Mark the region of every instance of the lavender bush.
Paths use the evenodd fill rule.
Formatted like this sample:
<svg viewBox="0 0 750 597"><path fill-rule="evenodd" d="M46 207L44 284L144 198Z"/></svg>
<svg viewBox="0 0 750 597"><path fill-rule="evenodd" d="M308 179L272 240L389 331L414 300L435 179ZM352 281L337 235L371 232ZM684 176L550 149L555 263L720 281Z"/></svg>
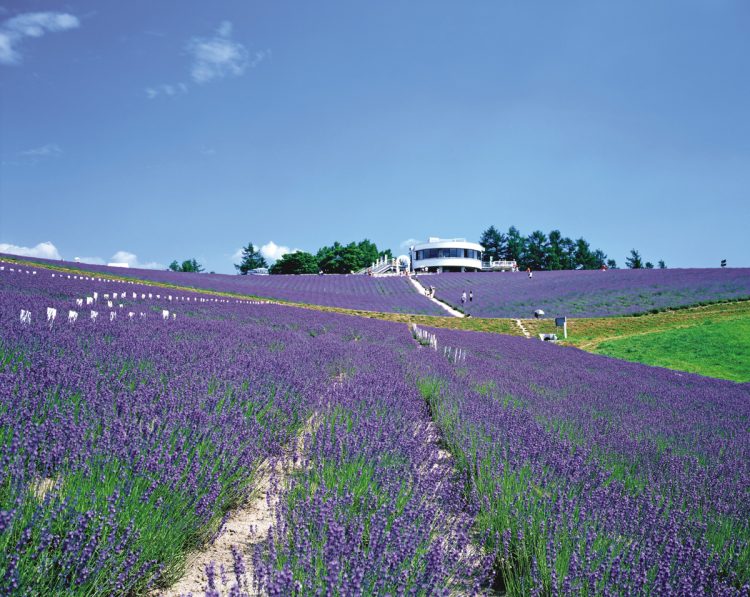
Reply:
<svg viewBox="0 0 750 597"><path fill-rule="evenodd" d="M469 356L456 365L433 350L424 352L433 361L428 368L423 360L414 372L469 488L479 494L478 526L490 536L490 545L502 553L497 563L497 585L514 594L610 594L614 591L626 594L743 594L750 588L750 386L619 361L545 343L488 334L434 330L440 344L465 347Z"/></svg>
<svg viewBox="0 0 750 597"><path fill-rule="evenodd" d="M531 279L523 272L487 273L450 273L426 276L423 283L436 286L436 297L477 317L492 317L531 318L535 309L542 309L550 316L597 317L641 313L656 309L697 304L702 302L729 299L750 298L750 269L733 268L721 269L704 269L547 271L534 272ZM473 301L461 306L461 293L473 290Z"/></svg>

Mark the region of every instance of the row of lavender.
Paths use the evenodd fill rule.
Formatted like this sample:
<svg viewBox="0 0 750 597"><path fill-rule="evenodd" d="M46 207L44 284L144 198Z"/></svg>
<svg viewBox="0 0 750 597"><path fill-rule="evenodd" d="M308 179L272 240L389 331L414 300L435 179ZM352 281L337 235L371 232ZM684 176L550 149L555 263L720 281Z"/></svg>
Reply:
<svg viewBox="0 0 750 597"><path fill-rule="evenodd" d="M708 301L750 298L750 269L735 268L717 269L694 269L578 271L551 271L533 272L533 278L522 272L488 273L450 273L424 276L423 284L435 286L437 298L464 310L474 316L487 317L530 318L535 310L541 309L551 316L598 317L643 313L651 310L697 304ZM462 293L469 293L473 294L471 302L461 303Z"/></svg>
<svg viewBox="0 0 750 597"><path fill-rule="evenodd" d="M438 449L418 439L428 422L423 400L413 391L403 396L403 366L396 363L402 351L412 347L404 326L270 305L169 300L169 295L154 296L146 319L79 320L73 324L36 317L25 323L18 320L19 307L37 314L53 308L63 312L92 289L92 280L2 272L0 280L0 593L92 594L141 593L178 577L186 552L215 533L223 515L251 486L261 461L279 455L316 411L323 422L313 435L311 466L288 496L309 503L308 543L285 544L283 537L289 528L303 530L299 524L282 526L298 509L287 511L268 550L257 556L264 589L340 585L399 591L415 587L423 591L440 590L454 574L466 585L473 564L456 569L457 554L465 549L471 522L444 465L435 471ZM151 289L128 284L122 309L133 309ZM375 391L376 370L384 364L394 379L387 394ZM101 293L111 295L123 285L102 282ZM166 305L178 315L176 320L158 317ZM357 492L332 480L345 478L360 486ZM360 546L361 562L348 548L355 544ZM446 533L456 538L452 546L443 545ZM317 489L305 497L302 488Z"/></svg>
<svg viewBox="0 0 750 597"><path fill-rule="evenodd" d="M403 277L375 277L351 275L245 276L214 274L202 274L140 269L127 269L66 262L56 262L36 259L39 263L98 273L105 276L119 276L205 290L250 295L267 298L285 300L302 303L371 311L436 315L444 315L444 311L426 299Z"/></svg>
<svg viewBox="0 0 750 597"><path fill-rule="evenodd" d="M268 543L256 549L254 561L259 590L272 595L301 595L324 594L355 595L439 594L466 593L486 585L494 557L480 557L469 547L474 513L454 476L450 460L438 450L437 436L425 403L414 385L407 383L404 358L413 359L417 348L402 328L396 335L393 328L383 327L387 334L398 339L389 346L353 347L346 360L339 363L340 372L321 405L321 414L308 438L306 465L291 479L285 490Z"/></svg>
<svg viewBox="0 0 750 597"><path fill-rule="evenodd" d="M430 349L413 371L471 492L478 494L477 528L488 535L490 548L499 552L497 584L513 594L748 594L750 583L750 386L634 364L522 339L488 334L434 330L439 343L468 348L468 356L456 366Z"/></svg>

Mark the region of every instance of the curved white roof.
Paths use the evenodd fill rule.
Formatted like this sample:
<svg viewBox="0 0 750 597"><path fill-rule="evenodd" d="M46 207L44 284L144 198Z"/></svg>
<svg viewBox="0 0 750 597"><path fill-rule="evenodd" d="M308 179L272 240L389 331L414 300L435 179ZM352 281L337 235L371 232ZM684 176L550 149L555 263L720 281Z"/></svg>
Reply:
<svg viewBox="0 0 750 597"><path fill-rule="evenodd" d="M441 239L431 237L428 242L415 244L413 248L414 251L433 248L455 248L472 249L477 251L484 252L484 247L478 243L466 241L467 240L462 238L450 239Z"/></svg>

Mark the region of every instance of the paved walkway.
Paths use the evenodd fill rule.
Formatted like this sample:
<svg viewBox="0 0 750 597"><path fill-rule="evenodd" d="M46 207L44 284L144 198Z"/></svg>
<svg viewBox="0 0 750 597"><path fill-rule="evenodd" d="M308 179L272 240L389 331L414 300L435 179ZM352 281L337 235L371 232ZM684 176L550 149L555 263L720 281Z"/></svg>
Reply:
<svg viewBox="0 0 750 597"><path fill-rule="evenodd" d="M412 276L408 276L409 281L412 283L419 293L429 300L430 300L445 310L451 315L455 317L462 318L466 316L459 311L440 301L432 297L426 295L426 290L419 281Z"/></svg>

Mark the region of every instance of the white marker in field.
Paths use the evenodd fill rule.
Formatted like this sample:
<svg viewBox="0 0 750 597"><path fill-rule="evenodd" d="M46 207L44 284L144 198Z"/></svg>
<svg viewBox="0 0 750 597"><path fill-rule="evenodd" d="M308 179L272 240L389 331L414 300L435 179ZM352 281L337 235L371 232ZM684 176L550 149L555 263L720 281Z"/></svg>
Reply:
<svg viewBox="0 0 750 597"><path fill-rule="evenodd" d="M108 300L107 302L107 306L108 308L112 308L113 304L111 300Z"/></svg>
<svg viewBox="0 0 750 597"><path fill-rule="evenodd" d="M116 318L117 314L117 313L113 311L111 312L110 313L110 322L111 322Z"/></svg>
<svg viewBox="0 0 750 597"><path fill-rule="evenodd" d="M86 305L92 305L94 301L95 300L91 297L86 297Z"/></svg>
<svg viewBox="0 0 750 597"><path fill-rule="evenodd" d="M68 322L71 323L75 323L77 320L78 316L78 312L77 312L73 310L69 310L68 318Z"/></svg>
<svg viewBox="0 0 750 597"><path fill-rule="evenodd" d="M130 320L132 320L135 314L134 312L128 312L128 316Z"/></svg>
<svg viewBox="0 0 750 597"><path fill-rule="evenodd" d="M51 325L54 321L56 318L57 312L56 308L48 307L47 310L47 322Z"/></svg>
<svg viewBox="0 0 750 597"><path fill-rule="evenodd" d="M91 320L95 322L96 321L98 316L98 312L92 310L90 313Z"/></svg>
<svg viewBox="0 0 750 597"><path fill-rule="evenodd" d="M169 318L169 311L167 310L163 310L162 312L163 320L168 320Z"/></svg>
<svg viewBox="0 0 750 597"><path fill-rule="evenodd" d="M31 322L31 312L28 310L21 309L20 314L20 322L23 324L30 324Z"/></svg>
<svg viewBox="0 0 750 597"><path fill-rule="evenodd" d="M97 292L93 292L92 295L93 295L93 299L94 301L98 300L98 294Z"/></svg>
<svg viewBox="0 0 750 597"><path fill-rule="evenodd" d="M83 306L83 300L82 298L78 298L77 300L76 298L76 306L80 307Z"/></svg>
<svg viewBox="0 0 750 597"><path fill-rule="evenodd" d="M176 313L172 313L172 319L175 320L176 318Z"/></svg>

